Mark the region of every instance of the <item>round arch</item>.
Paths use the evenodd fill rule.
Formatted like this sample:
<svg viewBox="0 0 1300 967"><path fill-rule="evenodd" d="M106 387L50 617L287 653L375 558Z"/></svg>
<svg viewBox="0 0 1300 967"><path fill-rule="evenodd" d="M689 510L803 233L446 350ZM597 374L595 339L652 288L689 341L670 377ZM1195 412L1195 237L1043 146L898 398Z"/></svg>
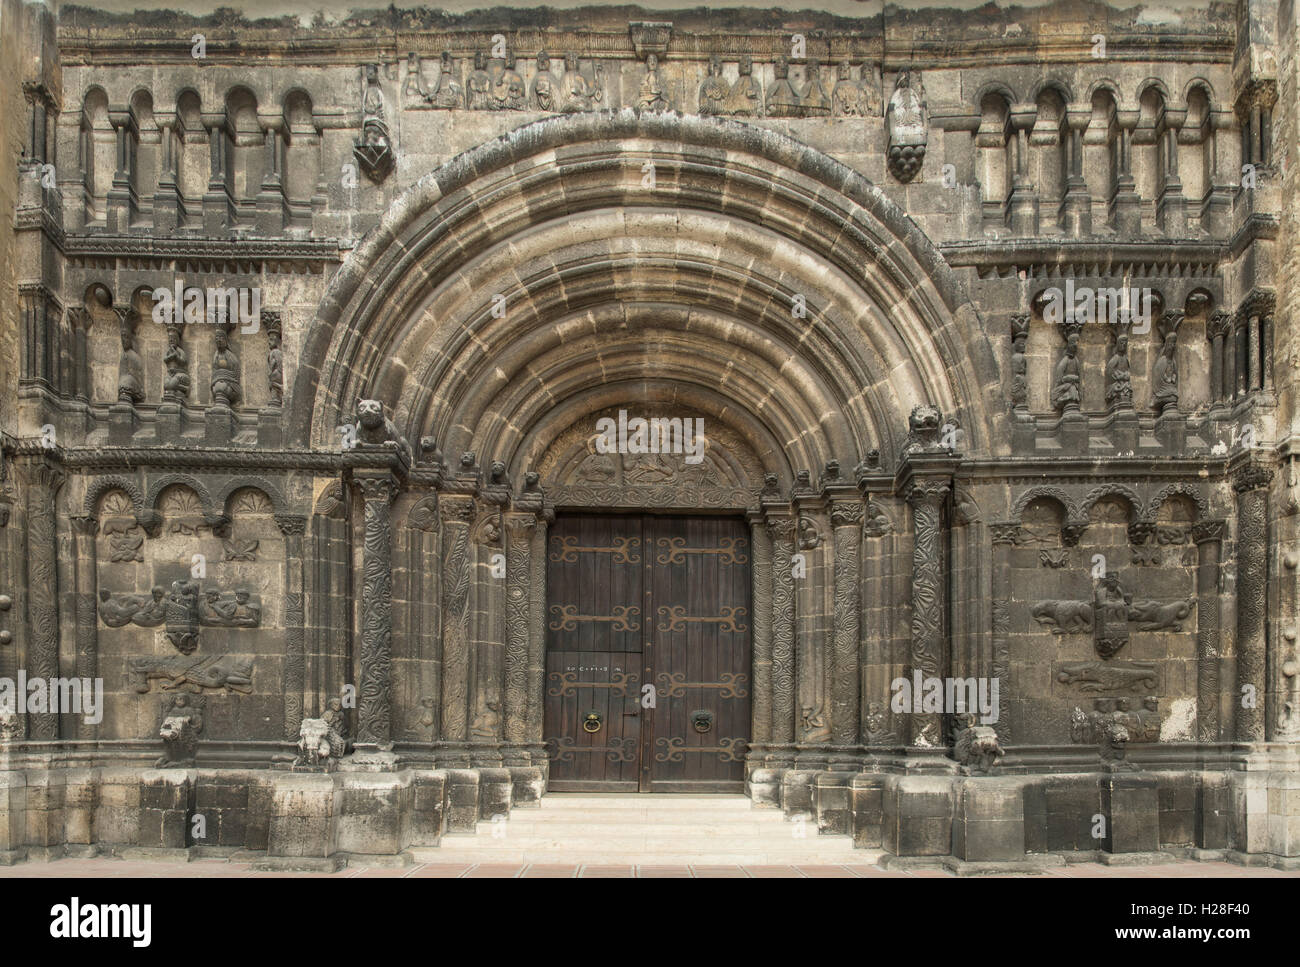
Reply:
<svg viewBox="0 0 1300 967"><path fill-rule="evenodd" d="M549 440L580 417L617 401L662 400L671 385L680 400L748 435L767 470L789 480L796 469L818 470L832 459L849 468L874 447L891 459L903 448L911 407L929 402L963 426L966 453L988 455L1007 417L996 362L977 313L940 254L910 218L864 178L824 154L782 135L729 120L623 111L545 118L459 156L407 189L334 277L305 342L289 408L295 444L328 447L359 396L381 398L408 439L432 435L449 459L466 450L508 464L514 473L530 468Z"/></svg>

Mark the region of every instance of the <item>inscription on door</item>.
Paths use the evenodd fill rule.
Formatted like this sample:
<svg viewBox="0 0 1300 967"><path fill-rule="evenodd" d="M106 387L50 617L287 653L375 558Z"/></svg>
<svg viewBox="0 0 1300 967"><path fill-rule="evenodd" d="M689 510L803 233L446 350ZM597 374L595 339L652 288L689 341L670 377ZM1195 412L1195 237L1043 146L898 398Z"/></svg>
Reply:
<svg viewBox="0 0 1300 967"><path fill-rule="evenodd" d="M742 521L727 518L561 515L551 530L547 553L547 652L545 735L551 757L550 788L557 791L741 791L750 720L750 564L747 528Z"/></svg>

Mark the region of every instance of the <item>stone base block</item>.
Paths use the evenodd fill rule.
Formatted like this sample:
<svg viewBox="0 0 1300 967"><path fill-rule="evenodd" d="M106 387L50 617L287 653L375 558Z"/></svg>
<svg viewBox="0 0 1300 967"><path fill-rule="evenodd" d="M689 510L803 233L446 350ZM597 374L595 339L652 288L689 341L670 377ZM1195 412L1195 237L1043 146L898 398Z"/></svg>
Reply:
<svg viewBox="0 0 1300 967"><path fill-rule="evenodd" d="M510 769L511 779L511 808L521 808L540 807L541 798L545 791L545 779L540 769L529 767L514 767Z"/></svg>
<svg viewBox="0 0 1300 967"><path fill-rule="evenodd" d="M817 826L820 833L839 835L850 835L852 828L852 818L850 798L851 792L850 785L854 777L853 772L826 772L817 774L814 785Z"/></svg>
<svg viewBox="0 0 1300 967"><path fill-rule="evenodd" d="M474 832L480 817L479 799L480 793L478 772L473 770L452 769L447 771L446 832Z"/></svg>
<svg viewBox="0 0 1300 967"><path fill-rule="evenodd" d="M412 784L410 773L362 773L340 774L336 784L341 794L340 807L335 821L336 847L339 851L351 854L395 855L407 845L412 793Z"/></svg>
<svg viewBox="0 0 1300 967"><path fill-rule="evenodd" d="M945 776L887 776L883 792L884 824L881 844L883 849L898 856L942 856L951 854L954 811L953 781Z"/></svg>
<svg viewBox="0 0 1300 967"><path fill-rule="evenodd" d="M811 819L815 818L814 784L818 775L815 771L789 770L781 775L780 802L784 817L788 820L800 817Z"/></svg>
<svg viewBox="0 0 1300 967"><path fill-rule="evenodd" d="M756 769L751 772L746 782L746 791L754 806L765 807L779 807L781 786L780 773L775 770L765 769Z"/></svg>
<svg viewBox="0 0 1300 967"><path fill-rule="evenodd" d="M251 868L256 871L324 872L329 873L336 872L345 868L348 863L343 855L334 855L326 857L273 856L267 855L253 861Z"/></svg>
<svg viewBox="0 0 1300 967"><path fill-rule="evenodd" d="M268 857L329 858L336 850L336 823L343 801L342 789L330 775L280 774L272 789L268 844Z"/></svg>
<svg viewBox="0 0 1300 967"><path fill-rule="evenodd" d="M1154 852L1159 848L1159 818L1157 781L1153 778L1130 775L1107 776L1101 784L1102 798L1102 811L1106 820L1106 833L1102 841L1102 848L1110 854Z"/></svg>
<svg viewBox="0 0 1300 967"><path fill-rule="evenodd" d="M1025 858L1025 827L1023 781L1012 778L995 778L979 777L960 780L958 788L958 807L952 830L953 856L961 860L975 862L997 861L1010 863Z"/></svg>
<svg viewBox="0 0 1300 967"><path fill-rule="evenodd" d="M879 774L864 773L854 777L850 784L850 797L852 824L851 834L856 848L881 848L884 822L883 793L885 777Z"/></svg>
<svg viewBox="0 0 1300 967"><path fill-rule="evenodd" d="M499 816L508 816L511 807L513 782L511 770L503 768L484 768L479 770L479 820L491 820Z"/></svg>

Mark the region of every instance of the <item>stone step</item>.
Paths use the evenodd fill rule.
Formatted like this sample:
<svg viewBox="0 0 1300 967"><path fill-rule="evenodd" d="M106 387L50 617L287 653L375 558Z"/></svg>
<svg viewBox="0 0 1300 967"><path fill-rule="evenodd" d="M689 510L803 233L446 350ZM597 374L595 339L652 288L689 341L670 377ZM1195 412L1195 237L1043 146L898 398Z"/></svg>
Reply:
<svg viewBox="0 0 1300 967"><path fill-rule="evenodd" d="M802 864L836 864L867 866L875 864L881 855L879 851L858 850L842 853L829 853L823 850L782 851L758 850L727 852L690 851L656 852L651 855L642 850L593 852L584 850L514 849L487 853L461 850L434 849L413 851L413 858L416 863L532 864L643 866L698 865L749 865L782 866Z"/></svg>

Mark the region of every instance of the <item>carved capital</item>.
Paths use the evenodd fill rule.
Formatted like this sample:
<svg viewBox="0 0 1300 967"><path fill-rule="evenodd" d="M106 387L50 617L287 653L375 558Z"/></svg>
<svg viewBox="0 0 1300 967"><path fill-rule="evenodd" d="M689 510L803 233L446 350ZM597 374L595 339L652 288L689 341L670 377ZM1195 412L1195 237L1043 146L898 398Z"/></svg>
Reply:
<svg viewBox="0 0 1300 967"><path fill-rule="evenodd" d="M864 509L861 501L834 501L831 506L830 515L833 529L844 526L851 527L859 525L862 521L864 516Z"/></svg>
<svg viewBox="0 0 1300 967"><path fill-rule="evenodd" d="M365 501L376 501L391 502L398 492L397 481L388 473L374 475L368 474L354 474L353 482Z"/></svg>
<svg viewBox="0 0 1300 967"><path fill-rule="evenodd" d="M504 515L504 524L512 540L529 539L536 528L537 518L535 514L529 513L512 513Z"/></svg>
<svg viewBox="0 0 1300 967"><path fill-rule="evenodd" d="M1011 317L1011 334L1013 341L1019 340L1027 337L1029 330L1031 314L1027 312L1013 314Z"/></svg>
<svg viewBox="0 0 1300 967"><path fill-rule="evenodd" d="M1258 464L1247 464L1237 469L1233 474L1232 482L1234 491L1241 493L1253 490L1265 488L1269 485L1273 476L1272 468Z"/></svg>
<svg viewBox="0 0 1300 967"><path fill-rule="evenodd" d="M437 493L430 493L416 502L412 507L408 515L407 524L409 528L430 532L437 531L439 523L439 502Z"/></svg>
<svg viewBox="0 0 1300 967"><path fill-rule="evenodd" d="M1207 339L1212 340L1227 336L1231 328L1232 318L1231 314L1223 310L1215 310L1210 316L1207 325Z"/></svg>
<svg viewBox="0 0 1300 967"><path fill-rule="evenodd" d="M1015 522L998 522L988 524L993 545L1013 545L1018 544L1021 538L1020 525Z"/></svg>
<svg viewBox="0 0 1300 967"><path fill-rule="evenodd" d="M79 536L86 537L93 537L98 534L99 528L99 523L96 517L90 516L71 516L69 520L75 533Z"/></svg>
<svg viewBox="0 0 1300 967"><path fill-rule="evenodd" d="M785 516L769 517L768 526L772 533L773 540L787 542L792 540L795 530L795 523L792 518Z"/></svg>
<svg viewBox="0 0 1300 967"><path fill-rule="evenodd" d="M46 489L53 493L57 492L67 479L66 473L58 467L42 460L34 463L26 463L19 466L20 474L23 480L29 487Z"/></svg>
<svg viewBox="0 0 1300 967"><path fill-rule="evenodd" d="M1203 520L1194 524L1191 531L1192 540L1197 544L1215 541L1222 541L1226 532L1226 524L1224 520Z"/></svg>
<svg viewBox="0 0 1300 967"><path fill-rule="evenodd" d="M305 515L277 514L273 517L283 536L301 536L305 533L306 525L306 519Z"/></svg>
<svg viewBox="0 0 1300 967"><path fill-rule="evenodd" d="M943 504L951 490L951 484L946 481L936 481L924 480L913 483L906 493L906 500L915 507L920 504L936 505Z"/></svg>
<svg viewBox="0 0 1300 967"><path fill-rule="evenodd" d="M444 494L439 501L438 512L443 524L472 524L476 516L474 499L468 496Z"/></svg>

